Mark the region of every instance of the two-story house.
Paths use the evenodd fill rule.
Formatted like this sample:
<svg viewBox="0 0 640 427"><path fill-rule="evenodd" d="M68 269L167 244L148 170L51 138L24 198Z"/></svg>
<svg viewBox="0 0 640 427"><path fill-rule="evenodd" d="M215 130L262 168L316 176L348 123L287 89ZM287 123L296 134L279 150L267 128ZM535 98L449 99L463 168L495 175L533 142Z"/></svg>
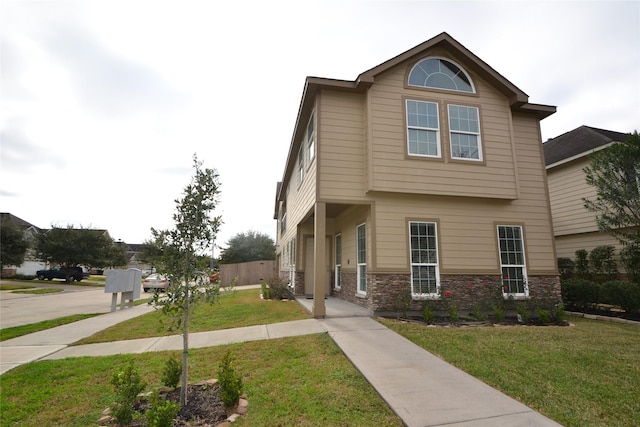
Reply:
<svg viewBox="0 0 640 427"><path fill-rule="evenodd" d="M419 310L425 300L456 302L462 310L489 300L497 291L504 299L561 300L539 122L555 112L555 107L529 103L527 95L449 35L445 32L359 75L354 81L307 77L283 175L278 184L274 216L277 221L277 266L282 275L288 276L297 295L314 296L313 316L325 316L324 295L331 294L380 313L395 311L400 294L411 292L411 310Z"/></svg>
<svg viewBox="0 0 640 427"><path fill-rule="evenodd" d="M604 149L617 142L625 141L630 134L584 126L578 128L547 141L543 145L553 220L557 257L575 259L575 250L582 249L589 251L600 245L613 245L618 252L622 247L617 239L609 233L600 232L596 223L596 215L585 208L583 198L595 200L597 193L596 187L586 184L584 168L590 165L590 154Z"/></svg>

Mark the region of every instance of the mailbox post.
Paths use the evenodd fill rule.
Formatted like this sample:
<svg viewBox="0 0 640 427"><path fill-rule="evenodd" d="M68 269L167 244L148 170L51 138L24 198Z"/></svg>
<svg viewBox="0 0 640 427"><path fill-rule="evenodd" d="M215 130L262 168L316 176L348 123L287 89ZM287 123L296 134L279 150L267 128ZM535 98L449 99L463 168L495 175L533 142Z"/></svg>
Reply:
<svg viewBox="0 0 640 427"><path fill-rule="evenodd" d="M105 293L112 293L112 299L111 310L112 312L116 310L118 292L121 293L121 300L120 309L125 309L125 300L129 301L129 307L133 307L133 300L140 297L141 287L141 270L133 268L125 270L106 270L105 275L106 273Z"/></svg>

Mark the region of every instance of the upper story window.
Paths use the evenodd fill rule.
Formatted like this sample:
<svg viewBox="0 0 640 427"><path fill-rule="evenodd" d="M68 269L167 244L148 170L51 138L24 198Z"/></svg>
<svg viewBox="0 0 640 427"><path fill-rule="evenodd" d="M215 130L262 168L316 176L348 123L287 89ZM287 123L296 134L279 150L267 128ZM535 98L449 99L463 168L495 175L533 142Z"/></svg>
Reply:
<svg viewBox="0 0 640 427"><path fill-rule="evenodd" d="M440 140L439 123L438 104L433 102L410 100L406 101L408 151L410 155L416 155L434 157L440 157Z"/></svg>
<svg viewBox="0 0 640 427"><path fill-rule="evenodd" d="M308 155L309 164L314 159L315 155L315 115L312 113L307 126L306 139Z"/></svg>
<svg viewBox="0 0 640 427"><path fill-rule="evenodd" d="M297 183L299 187L304 178L304 148L305 147L301 146L298 153L297 174Z"/></svg>
<svg viewBox="0 0 640 427"><path fill-rule="evenodd" d="M482 160L481 139L480 134L479 115L478 108L465 106L453 105L448 105L451 154L451 158L458 159Z"/></svg>
<svg viewBox="0 0 640 427"><path fill-rule="evenodd" d="M417 63L412 69L409 74L408 85L413 86L424 87L449 90L472 93L476 93L470 78L463 69L454 63L448 60L440 58L427 58Z"/></svg>

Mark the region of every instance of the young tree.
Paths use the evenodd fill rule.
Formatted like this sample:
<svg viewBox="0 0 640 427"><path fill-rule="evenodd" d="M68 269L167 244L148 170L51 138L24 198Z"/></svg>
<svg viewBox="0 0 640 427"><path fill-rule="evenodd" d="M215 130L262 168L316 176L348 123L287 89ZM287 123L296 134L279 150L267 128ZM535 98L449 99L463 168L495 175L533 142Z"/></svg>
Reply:
<svg viewBox="0 0 640 427"><path fill-rule="evenodd" d="M151 304L173 319L172 328L182 328L183 346L180 403L183 407L187 402L189 330L189 317L191 307L200 302L214 303L219 292L218 285L209 283L209 275L202 272L207 269L207 258L199 255L207 253L218 231L221 221L221 216L210 217L217 205L220 190L217 171L213 169L203 169L195 154L193 158L195 174L183 191L183 198L175 200L176 210L173 216L175 228L171 230L152 230L153 239L150 243L157 246L157 253L161 253L162 257L158 263L158 271L167 274L173 279L173 284L163 296L155 294Z"/></svg>
<svg viewBox="0 0 640 427"><path fill-rule="evenodd" d="M27 241L25 240L23 232L14 224L12 220L3 220L0 224L0 269L1 269L7 266L19 266L23 263L29 245Z"/></svg>
<svg viewBox="0 0 640 427"><path fill-rule="evenodd" d="M222 250L220 258L220 263L225 264L239 263L260 260L275 260L275 244L272 238L266 234L261 233L254 231L249 231L242 233L238 233L227 242L227 247Z"/></svg>
<svg viewBox="0 0 640 427"><path fill-rule="evenodd" d="M597 194L595 199L583 199L585 208L596 214L596 220L599 230L609 232L624 245L640 245L640 136L636 130L624 142L616 143L605 149L593 154L590 165L584 169L586 176L586 182L596 188Z"/></svg>
<svg viewBox="0 0 640 427"><path fill-rule="evenodd" d="M120 266L126 264L123 249L118 249L113 240L100 230L90 229L81 227L77 229L70 225L65 228L53 226L51 230L39 233L36 239L36 250L41 260L60 265L65 269L67 282L71 282L74 267L80 266L95 267Z"/></svg>

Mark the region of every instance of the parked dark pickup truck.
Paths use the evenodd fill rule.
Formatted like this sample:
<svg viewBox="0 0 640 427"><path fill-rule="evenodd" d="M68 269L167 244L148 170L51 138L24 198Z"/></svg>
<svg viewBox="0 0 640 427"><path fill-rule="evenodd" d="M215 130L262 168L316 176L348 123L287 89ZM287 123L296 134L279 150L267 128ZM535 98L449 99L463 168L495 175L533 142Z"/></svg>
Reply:
<svg viewBox="0 0 640 427"><path fill-rule="evenodd" d="M36 272L36 277L40 280L62 279L66 280L66 276L64 267L59 266L46 270L40 270ZM89 278L89 272L85 273L81 267L74 267L71 277L72 281L80 281L85 278Z"/></svg>

